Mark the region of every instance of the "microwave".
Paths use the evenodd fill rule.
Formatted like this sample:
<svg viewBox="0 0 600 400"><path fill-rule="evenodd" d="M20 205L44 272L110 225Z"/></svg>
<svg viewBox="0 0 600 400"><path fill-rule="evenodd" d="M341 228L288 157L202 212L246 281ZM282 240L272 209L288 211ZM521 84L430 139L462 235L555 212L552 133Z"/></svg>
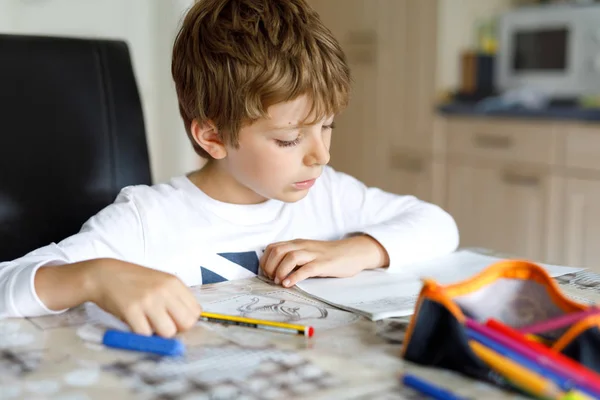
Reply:
<svg viewBox="0 0 600 400"><path fill-rule="evenodd" d="M498 27L498 48L496 58L496 88L502 91L526 87L541 91L552 98L576 98L584 95L600 95L600 5L579 6L571 5L555 5L517 9L500 16Z"/></svg>

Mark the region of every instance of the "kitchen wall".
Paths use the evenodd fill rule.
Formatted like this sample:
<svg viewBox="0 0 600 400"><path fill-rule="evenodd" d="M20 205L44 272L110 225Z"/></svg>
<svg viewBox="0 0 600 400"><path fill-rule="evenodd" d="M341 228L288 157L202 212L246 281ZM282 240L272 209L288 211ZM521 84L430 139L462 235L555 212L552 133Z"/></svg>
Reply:
<svg viewBox="0 0 600 400"><path fill-rule="evenodd" d="M163 181L171 176L184 173L198 166L199 160L192 150L179 117L175 92L170 73L171 47L180 19L193 0L0 0L0 33L109 38L126 40L129 44L134 68L142 100L154 181Z"/></svg>
<svg viewBox="0 0 600 400"><path fill-rule="evenodd" d="M459 64L461 51L474 46L475 42L476 22L496 16L509 8L512 2L511 0L438 0L437 60L436 85L439 90L457 87L459 80Z"/></svg>
<svg viewBox="0 0 600 400"><path fill-rule="evenodd" d="M191 149L178 113L175 93L170 74L170 63L172 42L183 13L194 0L1 0L0 5L0 33L36 34L84 37L103 37L124 39L129 43L143 103L154 181L163 181L174 175L183 173L197 167L201 162ZM494 15L508 8L511 0L438 0L437 57L436 87L440 90L455 87L459 77L459 55L462 50L473 45L476 20Z"/></svg>

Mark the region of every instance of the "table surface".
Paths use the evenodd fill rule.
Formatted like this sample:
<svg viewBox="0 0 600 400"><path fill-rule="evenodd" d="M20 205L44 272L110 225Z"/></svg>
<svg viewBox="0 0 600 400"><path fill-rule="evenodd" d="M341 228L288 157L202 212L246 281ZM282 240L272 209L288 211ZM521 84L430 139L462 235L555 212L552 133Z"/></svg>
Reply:
<svg viewBox="0 0 600 400"><path fill-rule="evenodd" d="M214 311L222 307L235 307L242 312L255 317L274 316L280 319L301 318L301 322L315 325L316 335L311 339L291 335L203 322L181 336L187 348L186 355L179 359L153 357L141 353L113 350L83 339L85 332L119 323L90 303L60 315L27 319L6 319L0 321L0 398L53 399L248 399L301 398L416 399L422 397L400 386L398 378L401 372L407 371L432 381L468 398L503 399L520 397L445 370L421 367L402 360L400 356L403 338L409 318L397 318L374 322L334 308L302 295L294 289L284 289L253 278L193 288L195 294L206 310ZM585 271L557 278L564 293L579 302L600 302L600 275Z"/></svg>

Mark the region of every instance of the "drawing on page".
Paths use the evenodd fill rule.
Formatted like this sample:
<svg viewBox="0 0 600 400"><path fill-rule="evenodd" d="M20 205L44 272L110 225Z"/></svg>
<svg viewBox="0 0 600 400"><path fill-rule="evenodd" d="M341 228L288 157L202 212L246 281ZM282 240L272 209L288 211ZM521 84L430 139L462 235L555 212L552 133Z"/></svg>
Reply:
<svg viewBox="0 0 600 400"><path fill-rule="evenodd" d="M278 300L273 299L273 303L261 304L259 297L252 297L249 303L243 305L237 308L240 314L245 317L252 317L258 314L277 314L281 316L284 322L295 322L307 318L316 318L318 319L327 318L328 314L328 310L324 307L316 305L309 312L308 307L297 306L297 304L291 303L286 304L286 300ZM306 313L305 316L301 314Z"/></svg>
<svg viewBox="0 0 600 400"><path fill-rule="evenodd" d="M348 312L329 307L306 298L284 291L267 292L262 295L255 294L249 295L242 295L205 304L205 311L231 315L237 315L249 318L261 319L308 325L312 326L316 329L329 329L349 324L357 321L360 317Z"/></svg>

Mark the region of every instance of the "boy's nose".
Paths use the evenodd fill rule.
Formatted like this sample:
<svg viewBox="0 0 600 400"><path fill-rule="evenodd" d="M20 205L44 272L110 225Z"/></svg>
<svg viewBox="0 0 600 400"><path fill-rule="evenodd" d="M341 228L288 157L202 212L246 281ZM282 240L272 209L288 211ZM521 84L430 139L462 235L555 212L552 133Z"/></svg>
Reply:
<svg viewBox="0 0 600 400"><path fill-rule="evenodd" d="M315 138L312 145L310 150L305 157L305 165L309 166L320 165L326 165L330 160L330 156L329 149L327 145L323 139L319 138Z"/></svg>

